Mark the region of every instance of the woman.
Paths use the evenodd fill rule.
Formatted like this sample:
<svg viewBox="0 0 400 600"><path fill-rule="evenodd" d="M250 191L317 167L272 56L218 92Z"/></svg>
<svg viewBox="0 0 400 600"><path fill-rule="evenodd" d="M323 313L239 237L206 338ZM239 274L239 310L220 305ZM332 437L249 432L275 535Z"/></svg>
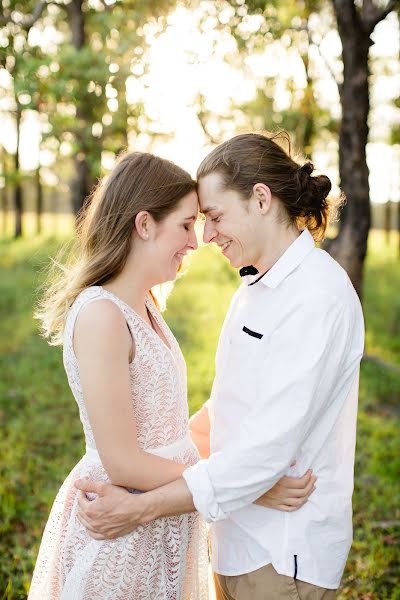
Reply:
<svg viewBox="0 0 400 600"><path fill-rule="evenodd" d="M66 270L48 291L37 316L41 319L44 334L52 343L64 345L64 364L70 386L78 405L86 440L86 453L67 478L58 494L45 530L29 594L29 600L66 600L135 599L196 600L208 598L206 525L197 513L155 520L128 535L109 541L94 541L76 517L78 491L74 486L74 480L84 477L106 481L134 490L146 491L178 479L186 468L198 461L199 455L189 435L185 363L177 342L161 316L149 290L158 284L175 279L185 254L198 247L194 227L198 212L196 184L186 172L168 161L145 153L130 153L119 160L109 177L98 187L79 222L80 255L76 263Z"/></svg>

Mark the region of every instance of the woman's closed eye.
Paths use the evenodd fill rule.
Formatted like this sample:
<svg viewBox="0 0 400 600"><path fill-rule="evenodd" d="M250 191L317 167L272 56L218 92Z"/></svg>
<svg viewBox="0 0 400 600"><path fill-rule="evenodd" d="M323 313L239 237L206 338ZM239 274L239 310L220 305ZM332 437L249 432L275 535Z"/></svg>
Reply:
<svg viewBox="0 0 400 600"><path fill-rule="evenodd" d="M213 222L217 222L218 223L220 221L221 217L221 215L218 215L218 216L211 218L212 223Z"/></svg>

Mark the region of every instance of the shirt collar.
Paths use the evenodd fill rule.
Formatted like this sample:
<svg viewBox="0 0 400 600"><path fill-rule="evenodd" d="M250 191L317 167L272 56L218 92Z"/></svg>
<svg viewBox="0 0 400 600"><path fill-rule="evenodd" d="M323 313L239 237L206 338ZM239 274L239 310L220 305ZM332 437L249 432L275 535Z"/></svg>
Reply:
<svg viewBox="0 0 400 600"><path fill-rule="evenodd" d="M295 269L299 266L304 259L315 247L315 243L313 238L309 231L305 229L296 240L292 243L278 260L264 275L256 277L250 285L255 284L259 282L271 288L275 288Z"/></svg>

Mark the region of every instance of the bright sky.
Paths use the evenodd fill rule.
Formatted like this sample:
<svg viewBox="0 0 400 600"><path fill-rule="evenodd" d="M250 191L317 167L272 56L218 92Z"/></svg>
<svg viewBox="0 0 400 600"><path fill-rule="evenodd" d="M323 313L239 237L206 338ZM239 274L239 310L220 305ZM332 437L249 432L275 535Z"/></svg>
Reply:
<svg viewBox="0 0 400 600"><path fill-rule="evenodd" d="M144 99L149 117L158 123L159 129L172 137L169 141L153 141L144 133L134 142L137 149L149 150L173 160L194 174L198 164L209 148L195 111L199 90L205 99L206 109L217 114L229 114L230 102L241 103L254 97L257 79L276 74L295 78L299 87L304 86L304 76L295 55L286 53L278 43L269 47L265 54L251 57L247 62L248 74L228 65L224 58L226 54L235 52L235 44L228 34L220 38L213 26L213 15L206 22L203 29L199 28L200 9L191 11L179 6L168 20L168 27L162 35L153 38L150 30L151 50L151 66L145 89L134 75L127 82L128 101ZM368 147L368 159L371 175L371 196L374 201L385 201L388 197L399 200L400 148L385 145L392 123L400 120L400 110L390 106L390 99L400 96L400 77L390 77L383 72L372 89L371 104L376 107L371 118L371 142ZM399 35L397 18L393 16L377 26L374 36L375 44L372 49L374 55L382 57L400 73L399 60ZM38 141L40 129L36 113L27 111L21 134L21 164L26 169L34 168L38 159ZM320 100L332 109L337 111L338 101L337 89L326 67L319 86ZM326 169L334 180L338 176L332 165L332 156L338 151L334 145L327 155L325 140L321 138L321 145L315 149L314 159L320 170ZM321 50L335 69L335 57L340 56L340 43L336 33L332 32L322 41ZM3 117L0 121L0 138L10 152L15 148L15 134L13 122ZM290 100L282 85L277 91L276 100L277 108L288 109ZM225 123L224 137L234 136L236 123L233 118ZM7 73L0 69L0 87L7 85ZM52 157L49 152L41 155L42 164L51 164ZM48 33L52 43L56 34L53 30ZM0 110L6 108L4 100L0 101Z"/></svg>

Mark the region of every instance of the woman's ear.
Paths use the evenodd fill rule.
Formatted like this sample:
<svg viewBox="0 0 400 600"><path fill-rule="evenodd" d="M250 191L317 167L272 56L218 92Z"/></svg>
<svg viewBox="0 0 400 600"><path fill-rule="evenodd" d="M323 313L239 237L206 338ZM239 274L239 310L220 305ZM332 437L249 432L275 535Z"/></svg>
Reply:
<svg viewBox="0 0 400 600"><path fill-rule="evenodd" d="M266 214L271 206L271 200L272 196L270 188L266 185L262 183L258 183L253 186L253 195L256 201L258 209L262 214Z"/></svg>
<svg viewBox="0 0 400 600"><path fill-rule="evenodd" d="M136 215L135 220L135 226L136 232L141 239L145 240L149 240L150 228L150 214L146 211L141 211Z"/></svg>

